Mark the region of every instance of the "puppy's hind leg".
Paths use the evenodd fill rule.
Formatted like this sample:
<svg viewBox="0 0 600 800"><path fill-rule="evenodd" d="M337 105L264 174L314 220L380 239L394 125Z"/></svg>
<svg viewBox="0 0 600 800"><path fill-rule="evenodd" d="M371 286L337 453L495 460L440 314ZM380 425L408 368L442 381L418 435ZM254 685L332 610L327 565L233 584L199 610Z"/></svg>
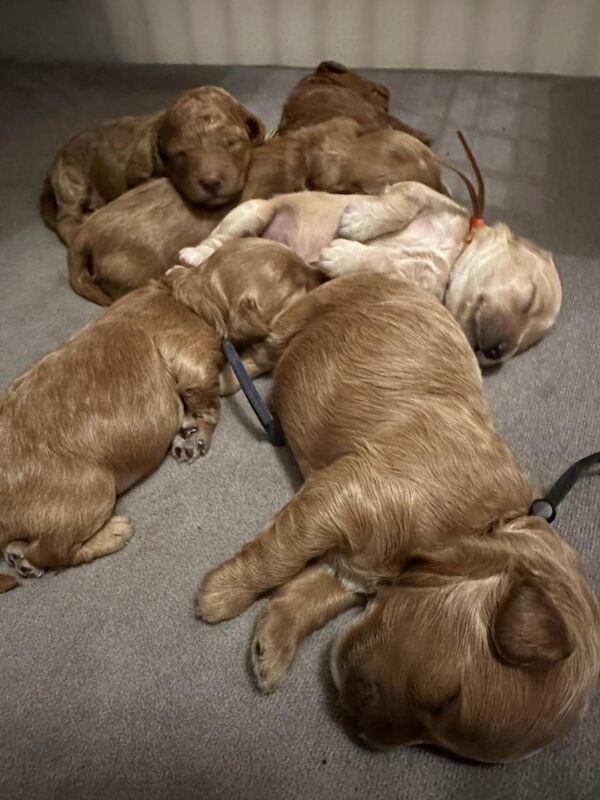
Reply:
<svg viewBox="0 0 600 800"><path fill-rule="evenodd" d="M78 460L64 465L61 471L48 472L43 502L24 503L17 519L13 520L12 531L20 531L20 538L9 542L4 550L7 561L24 577L40 576L45 570L75 565L120 549L131 535L131 528L125 519L112 516L116 498L115 479L113 473Z"/></svg>
<svg viewBox="0 0 600 800"><path fill-rule="evenodd" d="M29 562L25 555L28 549L28 542L21 540L13 540L7 544L4 550L4 557L9 566L16 570L22 577L40 577L44 574L44 570L35 566Z"/></svg>
<svg viewBox="0 0 600 800"><path fill-rule="evenodd" d="M133 527L127 518L122 516L112 516L109 521L86 542L76 547L71 558L71 566L79 565L116 552L124 548L133 534Z"/></svg>
<svg viewBox="0 0 600 800"><path fill-rule="evenodd" d="M385 248L340 238L336 238L326 247L321 251L318 261L319 267L324 274L331 278L354 272L378 272L383 273L393 271L394 267L389 255L389 251Z"/></svg>
<svg viewBox="0 0 600 800"><path fill-rule="evenodd" d="M395 185L388 193L375 197L362 197L351 202L341 215L337 231L337 236L359 242L366 242L377 237L402 230L418 216L423 213L447 210L461 210L452 201L429 187L414 181L406 181Z"/></svg>

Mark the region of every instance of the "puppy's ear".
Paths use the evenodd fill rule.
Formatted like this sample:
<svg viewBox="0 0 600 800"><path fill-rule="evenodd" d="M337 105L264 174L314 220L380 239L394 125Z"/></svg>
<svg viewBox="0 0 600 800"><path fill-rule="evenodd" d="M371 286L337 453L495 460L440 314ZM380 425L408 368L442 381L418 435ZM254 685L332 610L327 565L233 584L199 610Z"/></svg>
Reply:
<svg viewBox="0 0 600 800"><path fill-rule="evenodd" d="M332 61L324 61L319 64L315 70L316 73L326 73L343 74L349 72L348 68L344 65L338 62Z"/></svg>
<svg viewBox="0 0 600 800"><path fill-rule="evenodd" d="M148 180L152 177L158 177L164 175L164 164L160 155L158 145L158 134L164 115L160 114L145 124L134 142L133 148L125 169L125 180L128 188L132 188Z"/></svg>
<svg viewBox="0 0 600 800"><path fill-rule="evenodd" d="M377 132L382 132L381 124L374 119L367 121L365 118L360 124L356 122L357 126L356 135L357 137L361 137L367 134L371 134Z"/></svg>
<svg viewBox="0 0 600 800"><path fill-rule="evenodd" d="M564 619L547 593L532 579L522 579L514 582L500 603L493 620L491 633L493 644L500 658L510 664L521 667L547 667L568 657L573 650L573 644Z"/></svg>
<svg viewBox="0 0 600 800"><path fill-rule="evenodd" d="M249 338L264 338L269 334L270 329L268 324L255 297L250 294L245 294L231 312L230 321L230 329L229 333L232 338L240 337L244 339Z"/></svg>
<svg viewBox="0 0 600 800"><path fill-rule="evenodd" d="M252 114L246 111L244 122L249 133L251 141L255 145L259 145L264 142L266 134L266 129L262 121Z"/></svg>
<svg viewBox="0 0 600 800"><path fill-rule="evenodd" d="M374 84L371 90L372 95L379 98L385 105L385 110L387 111L389 106L390 94L389 90L384 86L380 84Z"/></svg>
<svg viewBox="0 0 600 800"><path fill-rule="evenodd" d="M215 288L210 280L204 280L200 273L204 265L188 268L179 265L170 269L164 279L166 283L170 285L173 296L176 300L189 308L196 314L204 319L210 326L214 328L220 337L225 337L227 330L223 300L220 292Z"/></svg>

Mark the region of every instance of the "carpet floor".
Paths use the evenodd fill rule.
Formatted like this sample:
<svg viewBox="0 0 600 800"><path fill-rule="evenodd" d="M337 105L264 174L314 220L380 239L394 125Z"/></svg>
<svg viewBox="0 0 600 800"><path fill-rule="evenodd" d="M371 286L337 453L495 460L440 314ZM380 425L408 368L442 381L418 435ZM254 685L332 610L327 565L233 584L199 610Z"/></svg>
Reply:
<svg viewBox="0 0 600 800"><path fill-rule="evenodd" d="M203 572L237 550L291 495L300 480L288 452L274 450L260 433L243 399L228 400L209 457L188 467L168 459L155 474L120 498L117 512L131 516L137 532L123 553L34 581L0 598L0 797L12 800L74 800L159 798L344 800L352 798L424 800L498 800L502 798L584 800L600 797L600 695L581 722L566 738L521 763L490 767L463 763L420 747L377 754L358 747L344 732L328 670L329 644L352 612L314 635L302 647L281 690L264 698L255 690L247 665L247 649L259 604L236 620L212 628L193 619L192 598ZM533 480L546 487L572 460L600 447L598 403L600 350L600 158L600 80L533 76L370 70L392 90L393 112L434 135L437 152L464 161L453 131L464 129L487 177L488 220L500 219L554 251L564 287L564 306L555 330L539 345L484 378L496 424ZM5 64L0 74L0 192L0 387L99 313L99 309L76 296L67 285L65 249L37 216L37 197L43 177L57 149L77 130L111 116L161 109L177 91L202 83L222 84L271 126L277 121L283 99L303 72L297 69L222 67L77 67ZM600 591L600 474L584 478L561 506L556 526L581 553L595 587Z"/></svg>

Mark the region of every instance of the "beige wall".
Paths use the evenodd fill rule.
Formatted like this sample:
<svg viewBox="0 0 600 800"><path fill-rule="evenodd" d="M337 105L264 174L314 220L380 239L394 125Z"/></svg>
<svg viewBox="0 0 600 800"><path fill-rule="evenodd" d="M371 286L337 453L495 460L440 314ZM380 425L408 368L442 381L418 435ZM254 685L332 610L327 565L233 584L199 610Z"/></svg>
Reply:
<svg viewBox="0 0 600 800"><path fill-rule="evenodd" d="M327 57L355 66L471 69L600 75L600 0L1 0L0 57L61 61L275 64L310 66Z"/></svg>

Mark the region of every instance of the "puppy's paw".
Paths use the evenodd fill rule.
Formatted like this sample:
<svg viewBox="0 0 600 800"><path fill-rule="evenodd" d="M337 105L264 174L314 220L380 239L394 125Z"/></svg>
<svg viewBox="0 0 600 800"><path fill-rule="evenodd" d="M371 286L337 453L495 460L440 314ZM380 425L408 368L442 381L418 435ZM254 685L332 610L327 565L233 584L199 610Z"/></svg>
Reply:
<svg viewBox="0 0 600 800"><path fill-rule="evenodd" d="M44 570L37 567L30 563L24 556L25 551L28 545L25 541L15 540L8 543L4 549L4 557L7 563L23 577L40 577L44 574Z"/></svg>
<svg viewBox="0 0 600 800"><path fill-rule="evenodd" d="M172 456L180 463L190 462L196 459L200 456L206 455L210 448L211 438L211 434L207 429L202 427L191 426L189 427L182 427L173 440L170 451Z"/></svg>
<svg viewBox="0 0 600 800"><path fill-rule="evenodd" d="M179 251L179 260L183 266L192 267L199 265L212 255L213 250L210 246L200 245L196 247L186 247Z"/></svg>
<svg viewBox="0 0 600 800"><path fill-rule="evenodd" d="M219 392L220 396L226 396L234 394L240 389L240 385L230 365L228 363L222 370L219 377Z"/></svg>
<svg viewBox="0 0 600 800"><path fill-rule="evenodd" d="M338 224L337 234L341 237L352 240L356 242L365 242L377 236L380 228L377 211L379 203L378 198L365 198L365 199L352 203L343 211Z"/></svg>
<svg viewBox="0 0 600 800"><path fill-rule="evenodd" d="M339 277L344 274L356 271L361 267L364 258L368 251L367 246L355 241L350 241L346 239L334 239L329 245L322 250L319 256L318 264L321 271L331 278Z"/></svg>
<svg viewBox="0 0 600 800"><path fill-rule="evenodd" d="M214 569L206 575L196 595L196 616L210 623L217 623L237 616L248 608L256 598L256 594L235 584L234 575L233 559Z"/></svg>
<svg viewBox="0 0 600 800"><path fill-rule="evenodd" d="M264 693L269 693L278 688L287 673L295 655L297 643L293 622L286 613L281 611L280 606L276 600L271 600L259 617L251 644L251 661L253 670L259 690Z"/></svg>

